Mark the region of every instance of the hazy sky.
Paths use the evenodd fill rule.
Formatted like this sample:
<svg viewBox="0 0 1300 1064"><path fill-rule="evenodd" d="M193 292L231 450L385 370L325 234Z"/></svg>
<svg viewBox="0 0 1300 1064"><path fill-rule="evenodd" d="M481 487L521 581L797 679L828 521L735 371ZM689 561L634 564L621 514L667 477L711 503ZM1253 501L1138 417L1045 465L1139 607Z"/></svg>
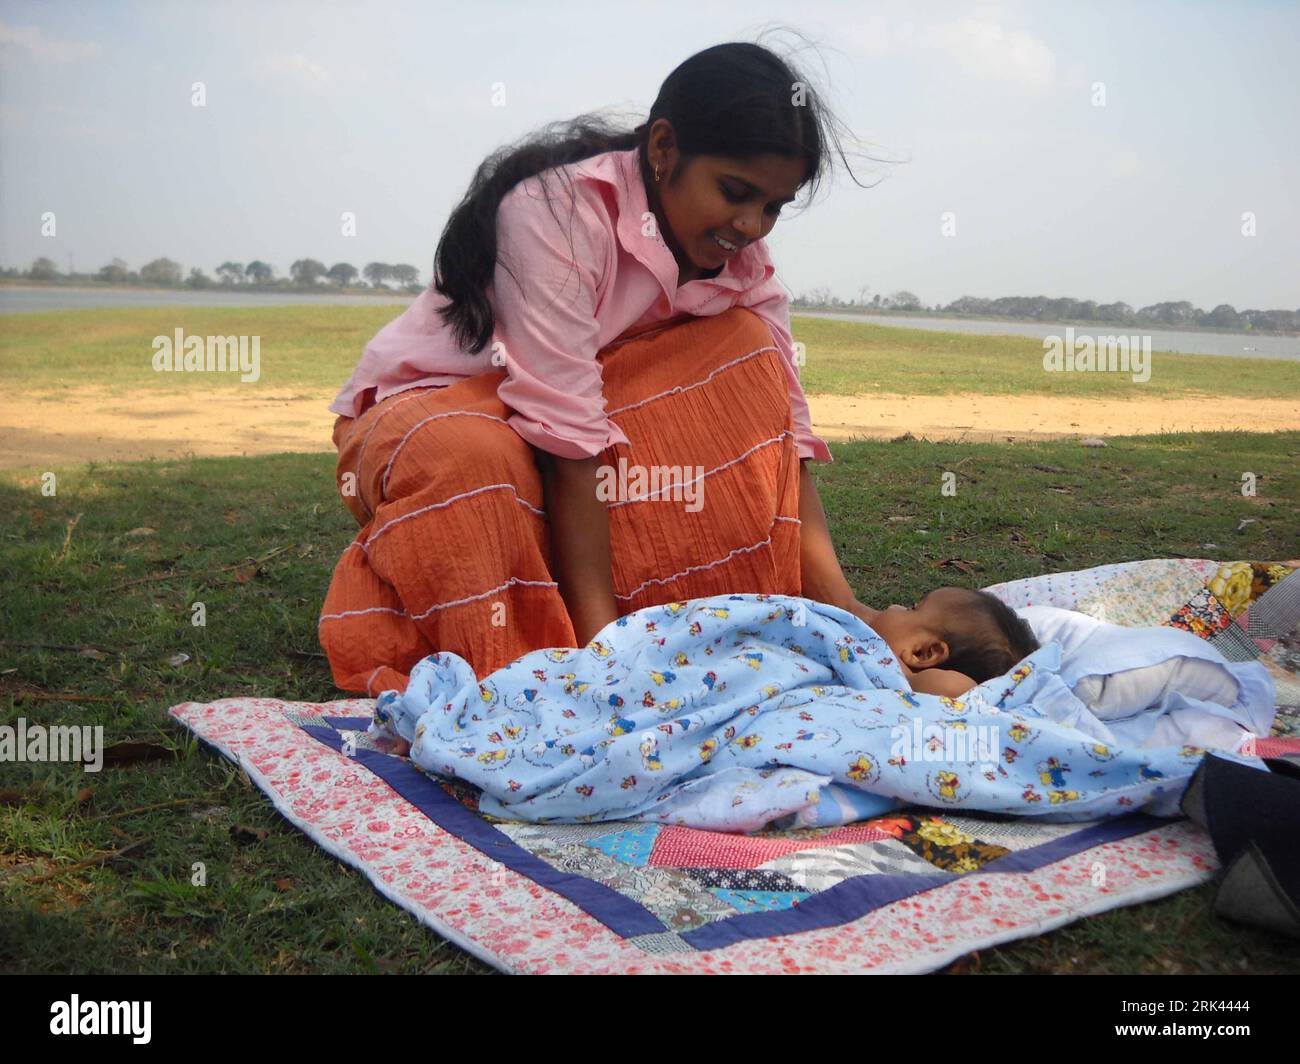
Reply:
<svg viewBox="0 0 1300 1064"><path fill-rule="evenodd" d="M1300 3L394 2L0 2L0 264L26 267L38 255L96 270L116 255L135 267L162 254L211 274L224 261L262 258L284 275L295 258L414 264L428 281L436 239L476 166L491 149L553 120L610 106L637 111L639 121L678 61L713 43L750 39L771 24L794 26L820 46L793 59L825 93L861 148L906 161L883 171L884 181L861 189L840 167L810 206L784 217L768 239L782 280L795 293L824 285L853 298L862 286L887 294L901 287L929 304L965 295L1043 295L1126 301L1136 305L1183 298L1208 308L1300 308ZM338 217L356 211L358 235L344 238ZM55 211L56 237L41 237L42 211ZM191 106L191 84L206 84L207 107ZM956 235L940 234L943 212L956 213ZM491 86L505 83L506 107L493 107ZM1242 236L1242 212L1254 212L1256 235ZM883 175L854 163L864 184ZM1094 83L1104 83L1105 106L1094 106Z"/></svg>

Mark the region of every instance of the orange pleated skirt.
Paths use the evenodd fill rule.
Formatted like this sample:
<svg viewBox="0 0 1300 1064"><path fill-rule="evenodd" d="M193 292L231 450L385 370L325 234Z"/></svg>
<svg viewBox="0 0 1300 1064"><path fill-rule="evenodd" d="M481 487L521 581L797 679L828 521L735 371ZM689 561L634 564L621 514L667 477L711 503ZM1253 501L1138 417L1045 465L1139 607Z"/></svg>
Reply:
<svg viewBox="0 0 1300 1064"><path fill-rule="evenodd" d="M362 529L338 561L319 619L319 638L340 689L369 693L404 688L413 665L434 651L452 651L467 660L480 678L535 649L575 646L574 630L554 577L541 474L532 448L505 421L514 412L496 397L504 369L443 386L403 391L336 425L339 492ZM738 308L710 317L680 319L624 336L599 353L607 412L632 445L615 444L602 453L618 493L607 499L613 582L621 615L656 604L726 593L799 594L799 462L784 370L766 324L750 311Z"/></svg>

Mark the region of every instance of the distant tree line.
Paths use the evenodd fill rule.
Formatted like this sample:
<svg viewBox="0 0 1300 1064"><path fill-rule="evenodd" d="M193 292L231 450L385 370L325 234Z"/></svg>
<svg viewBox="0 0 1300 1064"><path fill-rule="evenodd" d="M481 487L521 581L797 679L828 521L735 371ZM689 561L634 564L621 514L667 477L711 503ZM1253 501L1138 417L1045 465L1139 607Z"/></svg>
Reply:
<svg viewBox="0 0 1300 1064"><path fill-rule="evenodd" d="M351 263L339 262L328 268L315 259L299 259L291 265L289 278L277 278L273 267L260 260L243 263L228 261L215 268L215 279L196 267L184 279L182 265L167 258L154 259L135 271L117 257L93 274L60 273L54 260L42 256L36 259L28 270L0 269L0 277L47 281L94 281L116 284L132 284L199 289L245 287L251 289L297 290L341 289L368 286L373 289L389 290L390 282L399 291L416 294L422 291L417 268L406 264L368 263L359 272ZM358 277L364 277L364 284L358 284Z"/></svg>
<svg viewBox="0 0 1300 1064"><path fill-rule="evenodd" d="M1300 309L1240 310L1223 303L1206 312L1187 301L1157 303L1136 309L1123 302L1099 304L1094 301L1040 296L1012 296L993 299L964 296L946 305L925 306L915 293L905 290L867 298L868 288L861 288L855 300L842 300L824 286L797 295L793 307L871 311L926 311L970 317L1001 317L1022 320L1093 322L1134 326L1205 327L1258 332L1300 333ZM0 268L0 277L49 281L92 281L199 289L244 287L249 289L298 290L346 289L356 287L399 291L415 295L423 290L417 269L411 265L370 262L359 271L347 261L328 267L316 259L299 259L291 265L289 278L276 278L273 267L258 259L246 264L227 260L215 269L215 279L194 267L184 279L181 265L167 258L155 259L133 272L123 260L116 258L93 274L61 274L53 260L41 256L25 271Z"/></svg>
<svg viewBox="0 0 1300 1064"><path fill-rule="evenodd" d="M1143 326L1185 327L1190 326L1246 331L1290 333L1300 332L1300 309L1238 310L1225 302L1206 312L1187 301L1157 303L1136 309L1124 302L1099 304L1094 301L1040 296L1014 296L992 299L964 296L945 306L937 304L927 308L914 293L904 290L885 296L878 293L868 300L866 288L860 289L858 299L846 301L832 295L829 288L819 287L798 296L793 305L801 307L868 311L873 310L928 311L971 317L1002 317L1024 320L1096 322Z"/></svg>

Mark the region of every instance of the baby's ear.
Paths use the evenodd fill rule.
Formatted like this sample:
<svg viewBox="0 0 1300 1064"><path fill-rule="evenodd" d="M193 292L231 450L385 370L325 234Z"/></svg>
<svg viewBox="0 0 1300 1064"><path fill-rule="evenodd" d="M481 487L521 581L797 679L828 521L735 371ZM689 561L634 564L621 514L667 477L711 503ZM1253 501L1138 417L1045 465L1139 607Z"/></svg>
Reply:
<svg viewBox="0 0 1300 1064"><path fill-rule="evenodd" d="M917 660L913 667L919 669L942 669L951 656L951 648L944 642L937 640L925 642L919 649L924 656L924 660ZM914 659L919 656L914 654Z"/></svg>
<svg viewBox="0 0 1300 1064"><path fill-rule="evenodd" d="M899 663L911 673L917 673L932 667L925 662L918 659L917 653L910 649L905 649L900 652L895 652L895 656Z"/></svg>

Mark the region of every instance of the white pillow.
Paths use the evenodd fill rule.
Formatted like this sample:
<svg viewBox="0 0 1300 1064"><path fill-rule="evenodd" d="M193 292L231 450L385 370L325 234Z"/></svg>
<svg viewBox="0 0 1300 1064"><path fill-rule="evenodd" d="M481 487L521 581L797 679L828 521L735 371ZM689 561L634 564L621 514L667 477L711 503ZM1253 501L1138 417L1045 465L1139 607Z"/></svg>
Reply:
<svg viewBox="0 0 1300 1064"><path fill-rule="evenodd" d="M1137 640L1146 629L1112 625L1079 612L1048 606L1027 606L1015 610L1030 626L1040 643L1057 641L1062 647L1061 675L1070 678L1073 692L1102 720L1120 719L1162 703L1172 691L1192 699L1233 707L1240 696L1239 687L1224 659L1222 663L1184 656L1173 656L1149 666L1110 671L1103 656L1091 652L1099 637L1112 638L1118 630ZM1214 649L1189 632L1184 634L1204 645L1205 651ZM1156 631L1180 631L1167 628Z"/></svg>
<svg viewBox="0 0 1300 1064"><path fill-rule="evenodd" d="M1232 708L1239 696L1239 685L1223 667L1207 661L1184 657L1177 657L1149 666L1129 669L1106 675L1093 674L1082 676L1073 688L1075 694L1102 720L1124 717L1144 708L1161 703L1170 692Z"/></svg>

